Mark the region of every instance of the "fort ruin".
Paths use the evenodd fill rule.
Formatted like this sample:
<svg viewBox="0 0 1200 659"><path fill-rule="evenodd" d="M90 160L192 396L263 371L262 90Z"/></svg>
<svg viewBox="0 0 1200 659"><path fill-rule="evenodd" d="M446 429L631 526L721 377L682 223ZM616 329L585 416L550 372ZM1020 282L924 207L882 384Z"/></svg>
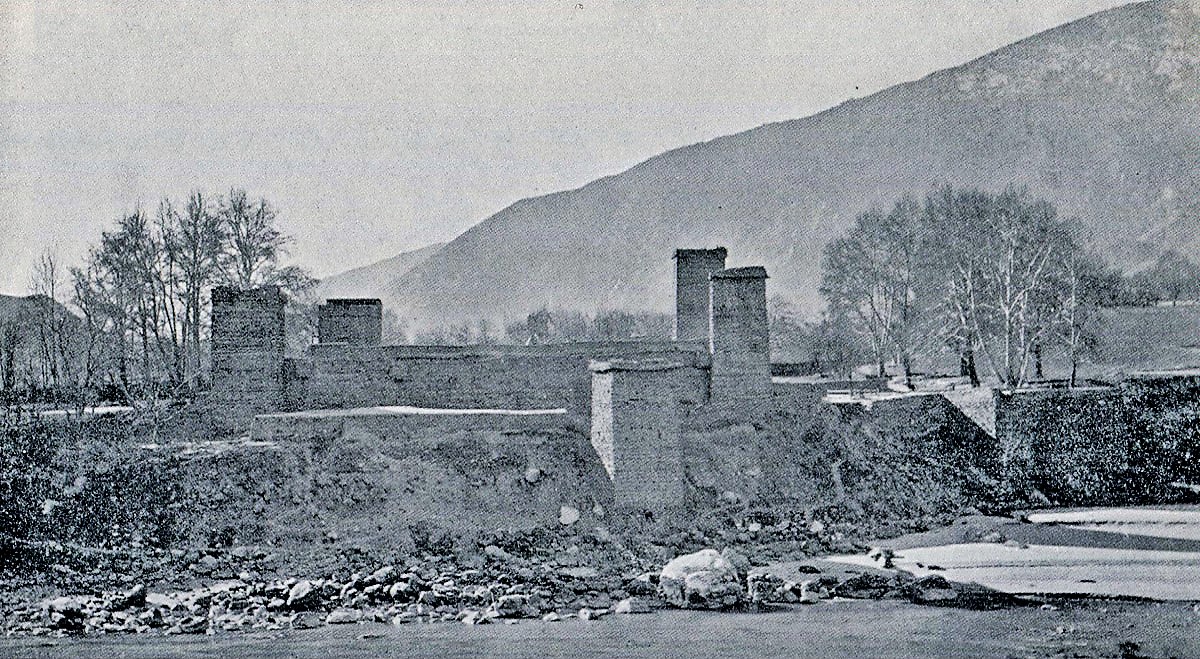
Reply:
<svg viewBox="0 0 1200 659"><path fill-rule="evenodd" d="M1035 389L990 393L982 389L966 403L954 392L896 392L882 379L848 382L771 375L787 369L771 364L765 267L726 268L726 249L677 249L674 255L676 310L674 339L522 345L415 346L382 344L382 305L377 299L329 299L318 308L318 340L299 357L284 356L284 296L276 287L244 291L222 287L213 291L213 385L210 399L225 429L251 430L257 438L279 440L366 433L380 441L433 441L435 435L461 435L483 446L499 433L543 432L567 454L577 454L576 439L590 445L588 470L607 475L606 505L661 514L686 508L706 481L696 471L755 474L742 489L797 493L807 486L783 456L759 445L763 418L791 416L795 432L823 406L836 432L907 434L915 428L937 428L929 452L961 451L998 479L1030 491L1056 491L1061 502L1086 504L1103 491L1058 488L1062 476L1045 468L1041 455L1080 466L1079 482L1100 482L1105 478L1143 478L1117 471L1145 445L1125 438L1169 431L1140 427L1136 408L1151 400L1189 418L1197 414L1192 402L1200 377L1190 372L1137 376L1115 386L1072 390ZM760 429L730 435L728 446L714 447L711 431L715 427ZM738 450L756 455L739 473L729 455ZM1169 498L1170 488L1156 482L1141 489ZM1103 445L1103 464L1090 447ZM1184 441L1165 435L1160 444ZM866 416L851 410L866 405Z"/></svg>
<svg viewBox="0 0 1200 659"><path fill-rule="evenodd" d="M342 423L358 414L371 417L384 435L400 434L420 416L444 411L443 417L478 427L480 419L497 419L497 411L525 411L587 433L612 482L617 506L661 510L676 509L684 503L682 418L702 410L717 409L737 419L763 414L771 391L765 267L725 268L726 249L682 249L675 251L677 311L673 341L638 340L537 345L461 346L382 345L382 304L376 299L328 299L318 309L318 339L300 358L284 357L283 296L276 287L241 291L227 287L214 290L213 400L229 428L243 428L252 420L256 434L273 436L298 424Z"/></svg>

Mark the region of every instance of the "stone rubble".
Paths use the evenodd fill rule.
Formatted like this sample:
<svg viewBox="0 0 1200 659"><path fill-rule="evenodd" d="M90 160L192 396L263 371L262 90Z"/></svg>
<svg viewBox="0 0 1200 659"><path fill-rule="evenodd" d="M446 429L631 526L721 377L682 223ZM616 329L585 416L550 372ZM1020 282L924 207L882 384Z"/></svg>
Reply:
<svg viewBox="0 0 1200 659"><path fill-rule="evenodd" d="M738 522L728 530L683 529L653 536L630 534L628 541L602 527L590 529L579 522L579 511L564 505L558 526L485 534L474 548L456 553L421 553L382 566L352 547L343 551L344 565L318 578L280 577L280 563L290 564L265 548L250 547L178 552L178 564L203 567L184 571L197 586L173 589L130 581L122 588L79 587L85 594L50 597L37 601L0 601L0 626L8 635L213 634L255 630L306 629L329 625L455 622L467 625L510 623L524 620L597 622L609 615L645 614L667 606L715 610L748 609L766 605L813 604L829 598L903 598L926 605L960 605L963 599L960 586L937 576L917 579L900 572L871 571L833 575L805 565L794 580L781 579L762 568L773 561L762 545L740 544L734 549L739 536L753 533L760 542L781 541L817 548L830 542L811 534L811 523L788 520Z"/></svg>

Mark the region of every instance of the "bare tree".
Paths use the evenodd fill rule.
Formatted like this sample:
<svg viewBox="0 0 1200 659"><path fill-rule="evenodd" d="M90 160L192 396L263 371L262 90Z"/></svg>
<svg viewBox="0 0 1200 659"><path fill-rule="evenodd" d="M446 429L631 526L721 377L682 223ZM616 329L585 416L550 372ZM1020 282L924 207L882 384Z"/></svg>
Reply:
<svg viewBox="0 0 1200 659"><path fill-rule="evenodd" d="M912 347L917 338L916 293L920 244L920 205L908 198L903 198L887 213L875 208L858 216L847 235L832 242L825 250L821 290L835 316L848 319L855 330L868 341L880 376L887 376L886 361L893 356L902 364L908 384L912 385Z"/></svg>
<svg viewBox="0 0 1200 659"><path fill-rule="evenodd" d="M202 192L195 191L190 194L184 212L178 217L178 227L172 242L172 250L176 253L180 271L179 293L184 302L183 332L184 342L183 351L188 356L186 377L189 382L195 380L202 371L202 332L206 322L204 292L217 280L221 265L222 249L226 236L220 217Z"/></svg>
<svg viewBox="0 0 1200 659"><path fill-rule="evenodd" d="M39 382L58 394L72 383L71 335L70 316L62 306L59 299L62 274L56 257L52 251L46 251L41 254L33 269L30 289L33 307L31 315L36 332Z"/></svg>
<svg viewBox="0 0 1200 659"><path fill-rule="evenodd" d="M264 198L252 203L243 189L233 189L220 203L218 212L226 240L222 261L225 280L228 284L246 289L274 282L278 275L274 271L282 251L289 239L275 227L277 211Z"/></svg>

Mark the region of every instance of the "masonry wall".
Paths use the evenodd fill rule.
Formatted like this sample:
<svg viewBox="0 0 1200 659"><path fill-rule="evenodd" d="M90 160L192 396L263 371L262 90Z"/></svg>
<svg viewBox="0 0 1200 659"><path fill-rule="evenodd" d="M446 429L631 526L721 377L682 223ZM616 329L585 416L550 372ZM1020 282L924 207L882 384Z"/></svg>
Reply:
<svg viewBox="0 0 1200 659"><path fill-rule="evenodd" d="M679 386L689 367L677 363L644 361L621 363L613 362L593 363L592 424L591 441L613 484L614 502L623 508L662 514L681 508L685 504L686 490L683 441L681 433L681 399L687 395Z"/></svg>
<svg viewBox="0 0 1200 659"><path fill-rule="evenodd" d="M1200 454L1200 379L1189 377L1134 378L1115 387L1083 389L1045 389L995 393L997 439L1003 452L1008 481L1014 489L1038 492L1052 503L1064 505L1100 505L1122 503L1165 503L1192 498L1190 491L1172 483L1200 484L1200 464L1192 457Z"/></svg>
<svg viewBox="0 0 1200 659"><path fill-rule="evenodd" d="M307 362L296 371L300 379L289 384L290 399L300 402L291 409L349 408L382 405L405 405L436 408L566 409L574 415L587 419L590 415L591 379L588 364L591 359L668 357L689 365L680 374L683 387L698 404L707 397L708 356L703 345L694 343L638 342L577 343L534 346L374 346L312 345Z"/></svg>
<svg viewBox="0 0 1200 659"><path fill-rule="evenodd" d="M330 299L324 304L318 306L318 340L322 343L345 343L355 345L379 345L382 340L382 302L378 299L355 299Z"/></svg>
<svg viewBox="0 0 1200 659"><path fill-rule="evenodd" d="M711 249L679 249L675 251L675 282L676 288L675 339L682 341L709 341L709 313L710 307L709 278L712 273L725 269L727 250L721 247Z"/></svg>
<svg viewBox="0 0 1200 659"><path fill-rule="evenodd" d="M710 278L711 311L710 334L710 348L712 356L711 385L712 400L717 404L738 406L748 409L765 404L769 400L771 383L769 332L766 301L766 273L763 267L746 267L726 270L712 274Z"/></svg>
<svg viewBox="0 0 1200 659"><path fill-rule="evenodd" d="M278 410L284 403L285 369L284 352L286 343L284 320L285 297L276 286L243 291L228 287L217 287L212 292L212 386L209 396L214 409L228 422L221 425L236 425L258 413Z"/></svg>

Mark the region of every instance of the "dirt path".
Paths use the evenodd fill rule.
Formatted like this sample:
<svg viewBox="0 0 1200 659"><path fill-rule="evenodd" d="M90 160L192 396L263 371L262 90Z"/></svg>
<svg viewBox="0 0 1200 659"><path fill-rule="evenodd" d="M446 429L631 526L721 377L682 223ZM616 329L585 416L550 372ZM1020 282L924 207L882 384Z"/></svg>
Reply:
<svg viewBox="0 0 1200 659"><path fill-rule="evenodd" d="M318 630L203 637L119 637L76 639L0 639L0 655L8 657L193 657L220 656L273 657L526 657L543 656L610 657L790 656L799 657L1121 657L1120 642L1137 643L1136 657L1200 657L1200 618L1188 604L1085 601L1066 603L1057 611L1032 607L994 611L978 611L920 606L894 601L841 601L758 614L729 614L676 611L648 615L611 617L591 622L539 623L467 627L455 624L391 626L373 624L326 627Z"/></svg>

